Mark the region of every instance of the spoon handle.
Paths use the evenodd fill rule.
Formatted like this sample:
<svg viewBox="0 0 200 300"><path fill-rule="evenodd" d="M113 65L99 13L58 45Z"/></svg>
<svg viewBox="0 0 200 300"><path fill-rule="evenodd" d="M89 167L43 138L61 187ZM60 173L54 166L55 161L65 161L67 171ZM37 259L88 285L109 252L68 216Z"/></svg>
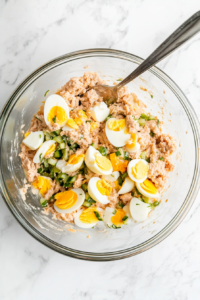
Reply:
<svg viewBox="0 0 200 300"><path fill-rule="evenodd" d="M198 11L186 21L175 31L145 60L129 75L115 87L118 90L125 85L156 64L183 44L196 34L200 29L200 11Z"/></svg>

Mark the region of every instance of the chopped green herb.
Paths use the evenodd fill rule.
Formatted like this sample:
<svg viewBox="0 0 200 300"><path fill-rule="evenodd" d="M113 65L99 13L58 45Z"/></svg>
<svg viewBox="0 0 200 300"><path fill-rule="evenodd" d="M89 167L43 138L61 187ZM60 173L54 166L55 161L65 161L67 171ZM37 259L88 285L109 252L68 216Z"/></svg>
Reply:
<svg viewBox="0 0 200 300"><path fill-rule="evenodd" d="M129 159L129 153L126 151L124 151L124 159L127 160Z"/></svg>
<svg viewBox="0 0 200 300"><path fill-rule="evenodd" d="M104 156L105 156L109 153L108 152L107 148L106 148L102 146L99 148L99 152Z"/></svg>
<svg viewBox="0 0 200 300"><path fill-rule="evenodd" d="M151 95L150 95L152 99L153 97L152 93Z"/></svg>
<svg viewBox="0 0 200 300"><path fill-rule="evenodd" d="M164 157L159 157L159 160L164 161Z"/></svg>
<svg viewBox="0 0 200 300"><path fill-rule="evenodd" d="M153 137L156 135L153 131L150 131L150 136Z"/></svg>
<svg viewBox="0 0 200 300"><path fill-rule="evenodd" d="M113 224L111 227L114 229L118 229L122 227L121 226L117 227L117 226Z"/></svg>
<svg viewBox="0 0 200 300"><path fill-rule="evenodd" d="M121 152L119 150L115 152L116 157L117 156L121 156Z"/></svg>
<svg viewBox="0 0 200 300"><path fill-rule="evenodd" d="M39 138L41 138L42 137L40 133Z"/></svg>
<svg viewBox="0 0 200 300"><path fill-rule="evenodd" d="M138 190L136 186L135 185L135 189L138 195L142 196L142 195Z"/></svg>
<svg viewBox="0 0 200 300"><path fill-rule="evenodd" d="M128 174L129 173L125 172L121 175L122 181L124 181Z"/></svg>
<svg viewBox="0 0 200 300"><path fill-rule="evenodd" d="M124 78L120 78L115 81L122 81L123 79Z"/></svg>
<svg viewBox="0 0 200 300"><path fill-rule="evenodd" d="M75 110L73 109L75 108L71 109L71 111Z"/></svg>
<svg viewBox="0 0 200 300"><path fill-rule="evenodd" d="M153 203L149 203L151 204L147 207L154 208L160 204L160 202L158 201L154 201Z"/></svg>
<svg viewBox="0 0 200 300"><path fill-rule="evenodd" d="M157 121L157 127L159 127L159 118Z"/></svg>
<svg viewBox="0 0 200 300"><path fill-rule="evenodd" d="M145 203L149 203L149 198L144 196L142 196L142 198Z"/></svg>
<svg viewBox="0 0 200 300"><path fill-rule="evenodd" d="M88 189L87 183L86 185L85 183L81 185L81 187L86 193Z"/></svg>
<svg viewBox="0 0 200 300"><path fill-rule="evenodd" d="M123 183L123 181L121 177L118 177L118 182L121 187Z"/></svg>
<svg viewBox="0 0 200 300"><path fill-rule="evenodd" d="M90 123L92 121L90 120L86 120L86 123Z"/></svg>
<svg viewBox="0 0 200 300"><path fill-rule="evenodd" d="M143 118L139 119L138 120L139 126L143 126L141 127L145 126L146 122L145 119L141 119Z"/></svg>
<svg viewBox="0 0 200 300"><path fill-rule="evenodd" d="M99 212L95 211L94 212L96 216L99 221L103 221L103 220Z"/></svg>
<svg viewBox="0 0 200 300"><path fill-rule="evenodd" d="M52 119L53 122L56 123L56 117L55 115Z"/></svg>
<svg viewBox="0 0 200 300"><path fill-rule="evenodd" d="M112 116L112 114L109 114L105 120L105 122L107 122L109 118L113 117Z"/></svg>
<svg viewBox="0 0 200 300"><path fill-rule="evenodd" d="M115 215L117 211L116 209L115 209L112 214Z"/></svg>
<svg viewBox="0 0 200 300"><path fill-rule="evenodd" d="M44 95L46 97L48 92L50 91L48 90L47 90Z"/></svg>
<svg viewBox="0 0 200 300"><path fill-rule="evenodd" d="M41 206L43 207L47 207L47 200L45 198L41 198L40 201Z"/></svg>
<svg viewBox="0 0 200 300"><path fill-rule="evenodd" d="M124 224L127 224L128 216L127 215L123 217L122 220Z"/></svg>
<svg viewBox="0 0 200 300"><path fill-rule="evenodd" d="M42 153L40 153L39 158L41 162L42 159Z"/></svg>
<svg viewBox="0 0 200 300"><path fill-rule="evenodd" d="M81 135L80 139L84 139L83 135L82 137Z"/></svg>
<svg viewBox="0 0 200 300"><path fill-rule="evenodd" d="M124 207L125 206L120 200L117 205L117 208L120 209Z"/></svg>
<svg viewBox="0 0 200 300"><path fill-rule="evenodd" d="M41 119L36 116L35 117L36 119L42 122Z"/></svg>
<svg viewBox="0 0 200 300"><path fill-rule="evenodd" d="M155 120L155 116L149 115L148 117L148 121L153 120Z"/></svg>
<svg viewBox="0 0 200 300"><path fill-rule="evenodd" d="M136 203L136 205L141 205L137 203Z"/></svg>
<svg viewBox="0 0 200 300"><path fill-rule="evenodd" d="M140 158L146 160L147 156L146 157L146 152L144 150L142 153L141 151Z"/></svg>
<svg viewBox="0 0 200 300"><path fill-rule="evenodd" d="M150 163L150 157L145 160L149 163Z"/></svg>
<svg viewBox="0 0 200 300"><path fill-rule="evenodd" d="M136 120L138 119L133 115L132 116L134 120Z"/></svg>
<svg viewBox="0 0 200 300"><path fill-rule="evenodd" d="M142 113L140 117L140 119L148 120L148 116L146 114Z"/></svg>
<svg viewBox="0 0 200 300"><path fill-rule="evenodd" d="M111 174L112 177L115 177L113 176L115 175Z"/></svg>

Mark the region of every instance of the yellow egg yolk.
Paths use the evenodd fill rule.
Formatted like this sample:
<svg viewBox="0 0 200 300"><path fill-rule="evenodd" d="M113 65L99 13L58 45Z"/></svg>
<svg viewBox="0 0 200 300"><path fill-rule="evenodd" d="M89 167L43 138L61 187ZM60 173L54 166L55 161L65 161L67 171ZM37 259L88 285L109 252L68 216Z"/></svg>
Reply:
<svg viewBox="0 0 200 300"><path fill-rule="evenodd" d="M110 196L108 195L110 195L112 191L112 187L108 182L103 179L99 179L101 180L98 180L96 184L97 188L102 195Z"/></svg>
<svg viewBox="0 0 200 300"><path fill-rule="evenodd" d="M151 194L156 194L158 190L157 189L154 185L150 180L146 179L143 183L140 183L141 188L145 191Z"/></svg>
<svg viewBox="0 0 200 300"><path fill-rule="evenodd" d="M83 121L81 118L74 118L75 123L79 126L82 125Z"/></svg>
<svg viewBox="0 0 200 300"><path fill-rule="evenodd" d="M24 135L25 138L29 136L30 134L30 132L26 132Z"/></svg>
<svg viewBox="0 0 200 300"><path fill-rule="evenodd" d="M47 118L50 123L56 123L60 125L62 125L66 123L66 121L68 118L67 114L63 108L59 106L54 106L54 108L53 106L49 112L48 117L49 118Z"/></svg>
<svg viewBox="0 0 200 300"><path fill-rule="evenodd" d="M122 209L117 209L117 212L111 217L111 221L115 226L122 225L123 225L123 219L126 215L125 211Z"/></svg>
<svg viewBox="0 0 200 300"><path fill-rule="evenodd" d="M117 154L113 153L111 155L110 153L110 158L113 169L113 173L115 171L119 171L123 173L126 171L128 163L129 163L128 160L119 159L116 155Z"/></svg>
<svg viewBox="0 0 200 300"><path fill-rule="evenodd" d="M51 145L47 152L46 151L45 156L49 155L50 153L54 152L57 146L57 144L55 143L52 145Z"/></svg>
<svg viewBox="0 0 200 300"><path fill-rule="evenodd" d="M108 124L108 128L113 131L120 131L125 127L126 123L125 119L117 119L115 120L110 120Z"/></svg>
<svg viewBox="0 0 200 300"><path fill-rule="evenodd" d="M149 168L148 165L147 166L144 162L140 161L133 167L132 168L132 174L135 178L139 180L144 178L147 174Z"/></svg>
<svg viewBox="0 0 200 300"><path fill-rule="evenodd" d="M94 212L95 211L97 211L96 207L90 207L90 208L83 210L79 217L80 221L83 223L91 224L92 223L98 222L98 220Z"/></svg>
<svg viewBox="0 0 200 300"><path fill-rule="evenodd" d="M99 127L99 123L97 122L91 122L90 126L90 130L91 132L95 130L95 129Z"/></svg>
<svg viewBox="0 0 200 300"><path fill-rule="evenodd" d="M68 164L70 164L74 165L80 162L85 156L84 154L78 155L74 154L70 156L68 162Z"/></svg>
<svg viewBox="0 0 200 300"><path fill-rule="evenodd" d="M63 209L68 209L70 208L77 202L78 198L77 194L73 191L72 190L68 190L68 191L57 193L54 198L56 199L55 203L54 204L59 208L65 210Z"/></svg>
<svg viewBox="0 0 200 300"><path fill-rule="evenodd" d="M70 117L67 121L67 125L74 129L78 129L79 128L75 121L71 118Z"/></svg>
<svg viewBox="0 0 200 300"><path fill-rule="evenodd" d="M98 167L103 170L105 171L109 171L112 167L112 165L109 159L108 159L104 156L99 155L95 155L95 161Z"/></svg>
<svg viewBox="0 0 200 300"><path fill-rule="evenodd" d="M48 191L51 187L51 180L48 179L41 176L39 176L32 184L34 188L38 189L41 195L44 196Z"/></svg>
<svg viewBox="0 0 200 300"><path fill-rule="evenodd" d="M80 110L79 113L78 113L81 118L83 118L87 119L87 117L86 113L82 110Z"/></svg>
<svg viewBox="0 0 200 300"><path fill-rule="evenodd" d="M131 139L126 142L126 148L128 149L132 149L136 146L137 140L137 135L134 133L131 134Z"/></svg>

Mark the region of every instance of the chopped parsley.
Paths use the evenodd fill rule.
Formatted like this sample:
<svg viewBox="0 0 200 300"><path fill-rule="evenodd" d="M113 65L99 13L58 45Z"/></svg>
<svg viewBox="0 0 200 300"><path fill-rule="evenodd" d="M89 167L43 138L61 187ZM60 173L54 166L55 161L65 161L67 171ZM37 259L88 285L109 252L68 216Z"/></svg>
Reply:
<svg viewBox="0 0 200 300"><path fill-rule="evenodd" d="M56 123L56 117L55 115L52 119L53 122Z"/></svg>
<svg viewBox="0 0 200 300"><path fill-rule="evenodd" d="M42 122L41 119L36 116L35 117L36 119Z"/></svg>
<svg viewBox="0 0 200 300"><path fill-rule="evenodd" d="M120 156L121 154L121 153L118 149L115 153L116 156Z"/></svg>
<svg viewBox="0 0 200 300"><path fill-rule="evenodd" d="M108 152L107 148L106 148L102 146L99 148L99 152L104 156L107 156Z"/></svg>
<svg viewBox="0 0 200 300"><path fill-rule="evenodd" d="M47 90L44 95L46 97L48 92L50 91L48 90Z"/></svg>
<svg viewBox="0 0 200 300"><path fill-rule="evenodd" d="M99 221L103 221L103 220L99 212L95 211L94 212L96 216Z"/></svg>
<svg viewBox="0 0 200 300"><path fill-rule="evenodd" d="M159 157L159 160L164 161L164 157Z"/></svg>
<svg viewBox="0 0 200 300"><path fill-rule="evenodd" d="M156 135L153 131L150 131L150 136L153 137Z"/></svg>

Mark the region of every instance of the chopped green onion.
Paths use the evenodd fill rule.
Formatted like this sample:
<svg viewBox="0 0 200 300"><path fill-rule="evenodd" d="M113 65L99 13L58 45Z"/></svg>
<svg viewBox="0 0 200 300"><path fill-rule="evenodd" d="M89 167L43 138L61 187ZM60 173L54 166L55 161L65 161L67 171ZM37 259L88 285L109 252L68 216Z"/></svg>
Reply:
<svg viewBox="0 0 200 300"><path fill-rule="evenodd" d="M64 183L66 183L69 177L66 173L60 173L57 177L57 179L59 179L63 180Z"/></svg>
<svg viewBox="0 0 200 300"><path fill-rule="evenodd" d="M56 134L54 135L59 136L61 131L61 129L55 131L53 131L53 134Z"/></svg>
<svg viewBox="0 0 200 300"><path fill-rule="evenodd" d="M150 163L150 157L145 160L149 163Z"/></svg>
<svg viewBox="0 0 200 300"><path fill-rule="evenodd" d="M41 138L42 137L40 133L39 138Z"/></svg>
<svg viewBox="0 0 200 300"><path fill-rule="evenodd" d="M122 81L123 79L124 78L120 78L115 81Z"/></svg>
<svg viewBox="0 0 200 300"><path fill-rule="evenodd" d="M36 116L35 117L36 119L42 122L41 119Z"/></svg>
<svg viewBox="0 0 200 300"><path fill-rule="evenodd" d="M67 150L68 149L64 149L63 148L62 153L63 156L61 157L65 160L68 160L69 156L69 154Z"/></svg>
<svg viewBox="0 0 200 300"><path fill-rule="evenodd" d="M153 137L156 135L153 131L150 131L150 136Z"/></svg>
<svg viewBox="0 0 200 300"><path fill-rule="evenodd" d="M159 127L159 118L157 121L157 127Z"/></svg>
<svg viewBox="0 0 200 300"><path fill-rule="evenodd" d="M56 173L61 173L61 170L56 167L55 165L52 169L53 172Z"/></svg>
<svg viewBox="0 0 200 300"><path fill-rule="evenodd" d="M121 152L119 150L115 152L116 157L117 156L121 156Z"/></svg>
<svg viewBox="0 0 200 300"><path fill-rule="evenodd" d="M97 145L94 143L92 143L91 146L95 148L96 149L97 149Z"/></svg>
<svg viewBox="0 0 200 300"><path fill-rule="evenodd" d="M48 92L50 91L48 90L47 90L44 95L46 97Z"/></svg>
<svg viewBox="0 0 200 300"><path fill-rule="evenodd" d="M44 167L47 168L49 167L48 161L46 159L42 162L44 163Z"/></svg>
<svg viewBox="0 0 200 300"><path fill-rule="evenodd" d="M136 205L141 205L137 203L136 203Z"/></svg>
<svg viewBox="0 0 200 300"><path fill-rule="evenodd" d="M116 209L115 209L112 214L115 215L117 211Z"/></svg>
<svg viewBox="0 0 200 300"><path fill-rule="evenodd" d="M119 209L124 207L125 206L120 200L117 205L118 210Z"/></svg>
<svg viewBox="0 0 200 300"><path fill-rule="evenodd" d="M145 203L149 203L149 198L144 196L142 196L142 200L143 199Z"/></svg>
<svg viewBox="0 0 200 300"><path fill-rule="evenodd" d="M123 183L123 181L121 177L118 177L118 182L121 187Z"/></svg>
<svg viewBox="0 0 200 300"><path fill-rule="evenodd" d="M129 159L129 153L126 151L124 151L124 159L127 160Z"/></svg>
<svg viewBox="0 0 200 300"><path fill-rule="evenodd" d="M142 152L141 151L140 158L146 160L147 156L146 157L146 152L144 152L146 151Z"/></svg>
<svg viewBox="0 0 200 300"><path fill-rule="evenodd" d="M150 95L152 99L153 97L152 93L151 95Z"/></svg>
<svg viewBox="0 0 200 300"><path fill-rule="evenodd" d="M99 148L99 152L104 156L105 156L109 153L108 152L107 148L106 148L102 146Z"/></svg>
<svg viewBox="0 0 200 300"><path fill-rule="evenodd" d="M117 226L113 224L111 227L114 229L120 229L122 227L119 226L118 228Z"/></svg>
<svg viewBox="0 0 200 300"><path fill-rule="evenodd" d="M96 216L99 221L103 221L103 220L99 212L95 211L94 212Z"/></svg>
<svg viewBox="0 0 200 300"><path fill-rule="evenodd" d="M151 120L155 120L155 116L151 115L149 116L148 117L149 122Z"/></svg>
<svg viewBox="0 0 200 300"><path fill-rule="evenodd" d="M123 217L122 220L124 224L127 224L128 216L127 215Z"/></svg>
<svg viewBox="0 0 200 300"><path fill-rule="evenodd" d="M146 123L145 119L138 119L138 122L140 126L145 126Z"/></svg>
<svg viewBox="0 0 200 300"><path fill-rule="evenodd" d="M52 119L53 122L56 123L56 117L55 115Z"/></svg>
<svg viewBox="0 0 200 300"><path fill-rule="evenodd" d="M164 161L164 157L159 157L159 160Z"/></svg>
<svg viewBox="0 0 200 300"><path fill-rule="evenodd" d="M47 160L50 165L55 166L57 164L57 160L53 158L48 158L48 160Z"/></svg>
<svg viewBox="0 0 200 300"><path fill-rule="evenodd" d="M142 195L138 190L136 186L135 185L135 189L138 195L142 196Z"/></svg>
<svg viewBox="0 0 200 300"><path fill-rule="evenodd" d="M125 172L121 175L122 181L124 181L128 174L129 173Z"/></svg>
<svg viewBox="0 0 200 300"><path fill-rule="evenodd" d="M112 114L109 114L107 118L106 117L105 122L107 122L109 118L110 119L112 116Z"/></svg>
<svg viewBox="0 0 200 300"><path fill-rule="evenodd" d="M142 113L140 117L142 119L148 120L148 116L146 114Z"/></svg>
<svg viewBox="0 0 200 300"><path fill-rule="evenodd" d="M90 123L92 121L90 120L86 120L86 123Z"/></svg>
<svg viewBox="0 0 200 300"><path fill-rule="evenodd" d="M47 207L47 200L45 198L41 198L40 201L41 206L43 207Z"/></svg>
<svg viewBox="0 0 200 300"><path fill-rule="evenodd" d="M81 135L80 139L84 139L83 135L82 137Z"/></svg>
<svg viewBox="0 0 200 300"><path fill-rule="evenodd" d="M61 149L65 149L66 148L66 144L64 143L60 143L59 148Z"/></svg>

